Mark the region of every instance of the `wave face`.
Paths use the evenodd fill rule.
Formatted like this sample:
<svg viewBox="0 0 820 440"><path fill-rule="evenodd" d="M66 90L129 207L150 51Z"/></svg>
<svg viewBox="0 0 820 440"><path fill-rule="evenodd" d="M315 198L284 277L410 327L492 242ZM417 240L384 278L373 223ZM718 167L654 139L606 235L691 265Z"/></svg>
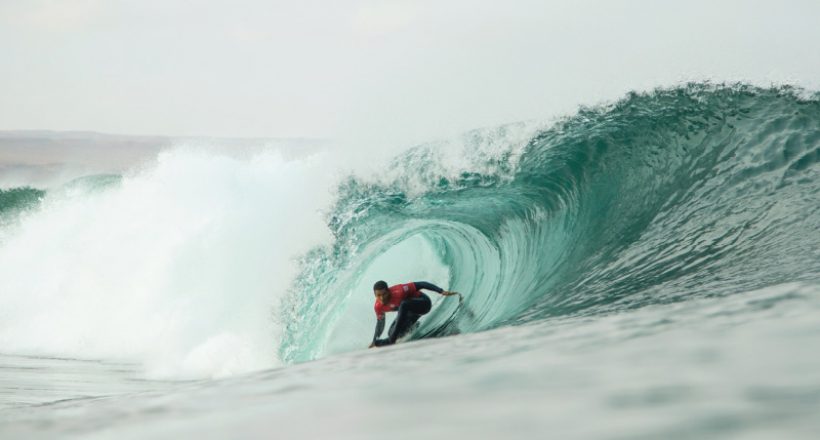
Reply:
<svg viewBox="0 0 820 440"><path fill-rule="evenodd" d="M582 316L617 312L649 305L737 293L793 281L817 283L820 275L820 99L792 89L691 84L684 87L629 95L612 106L585 109L547 129L539 130L523 143L513 141L508 127L466 135L467 167L457 174L443 165L442 150L435 145L421 146L396 159L378 179L350 177L340 188L338 200L327 218L335 239L332 246L315 250L303 258L301 272L283 310L286 327L279 357L290 362L312 359L329 352L350 350L366 344L374 323L370 285L379 278L395 283L426 278L466 294L463 307L454 300L441 299L413 337L471 332L569 315Z"/></svg>
<svg viewBox="0 0 820 440"><path fill-rule="evenodd" d="M791 89L694 84L683 87L630 95L610 106L585 109L546 128L521 124L474 131L454 140L412 148L375 172L349 174L339 182L339 161L326 155L286 159L272 152L239 159L197 150L178 149L161 153L156 162L122 176L92 176L53 190L15 189L0 192L0 353L41 353L80 358L137 358L159 376L221 375L304 361L368 346L374 326L372 283L382 278L392 284L423 279L463 293L465 302L434 295L434 308L411 338L475 332L512 324L615 313L650 305L734 294L788 282L820 282L820 97Z"/></svg>

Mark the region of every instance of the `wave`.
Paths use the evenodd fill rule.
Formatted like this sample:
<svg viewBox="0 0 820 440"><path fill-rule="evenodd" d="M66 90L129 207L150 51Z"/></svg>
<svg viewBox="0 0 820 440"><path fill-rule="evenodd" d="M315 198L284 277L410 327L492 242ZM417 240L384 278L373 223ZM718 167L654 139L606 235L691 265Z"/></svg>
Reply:
<svg viewBox="0 0 820 440"><path fill-rule="evenodd" d="M469 170L454 174L443 165L437 146L421 146L396 159L377 180L351 176L339 189L339 198L327 218L336 242L306 255L282 318L287 326L279 357L291 362L309 360L329 352L350 350L367 338L372 322L370 285L386 271L399 274L387 282L404 282L437 273L447 279L433 279L465 294L465 305L442 299L414 337L471 332L559 316L610 313L648 305L740 292L790 281L817 281L820 276L820 202L820 169L820 101L818 95L787 87L765 89L743 85L690 84L682 87L631 94L613 105L581 109L577 114L537 132L523 145L508 141L508 127L466 134ZM487 150L486 145L506 144L506 149ZM357 342L344 334L362 332Z"/></svg>
<svg viewBox="0 0 820 440"><path fill-rule="evenodd" d="M46 354L68 357L142 360L152 376L223 375L307 360L368 346L374 326L372 283L381 278L391 283L424 280L464 293L464 302L440 296L412 338L458 334L561 317L583 317L708 296L728 295L787 282L820 280L820 178L820 96L795 89L692 84L630 95L611 105L589 108L549 125L511 124L413 148L380 167L343 175L338 156L323 152L288 160L273 151L240 158L185 148L162 152L155 162L119 176L96 176L48 191L20 188L0 192L0 219L16 219L0 225L0 352Z"/></svg>
<svg viewBox="0 0 820 440"><path fill-rule="evenodd" d="M7 216L12 213L31 209L37 205L45 193L44 190L28 187L16 187L18 188L0 189L0 216Z"/></svg>

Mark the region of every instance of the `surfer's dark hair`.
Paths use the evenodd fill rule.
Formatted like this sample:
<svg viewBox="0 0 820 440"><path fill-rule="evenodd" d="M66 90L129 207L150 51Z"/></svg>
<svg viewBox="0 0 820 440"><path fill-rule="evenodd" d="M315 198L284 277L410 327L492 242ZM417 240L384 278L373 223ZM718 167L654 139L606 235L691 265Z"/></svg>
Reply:
<svg viewBox="0 0 820 440"><path fill-rule="evenodd" d="M382 280L380 280L375 283L373 287L373 290L384 290L388 288L388 286L386 282Z"/></svg>

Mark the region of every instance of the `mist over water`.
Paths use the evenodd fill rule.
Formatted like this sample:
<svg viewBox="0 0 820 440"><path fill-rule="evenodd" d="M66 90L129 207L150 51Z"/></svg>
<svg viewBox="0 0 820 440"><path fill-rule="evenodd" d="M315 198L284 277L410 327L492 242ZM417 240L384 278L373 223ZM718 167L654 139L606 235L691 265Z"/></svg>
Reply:
<svg viewBox="0 0 820 440"><path fill-rule="evenodd" d="M319 211L329 198L319 157L287 161L276 153L260 154L245 160L182 149L162 153L154 164L113 181L102 175L47 192L37 207L18 215L19 219L5 231L0 249L0 276L3 280L3 317L0 346L4 352L44 354L81 358L120 358L144 361L151 374L223 375L277 365L275 350L282 324L276 319L279 302L294 275L293 257L328 238Z"/></svg>

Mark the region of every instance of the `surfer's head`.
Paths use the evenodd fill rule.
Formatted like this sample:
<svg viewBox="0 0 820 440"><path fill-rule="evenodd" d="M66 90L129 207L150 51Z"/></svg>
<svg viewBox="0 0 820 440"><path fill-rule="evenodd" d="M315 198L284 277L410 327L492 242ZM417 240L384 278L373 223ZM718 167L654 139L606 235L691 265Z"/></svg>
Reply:
<svg viewBox="0 0 820 440"><path fill-rule="evenodd" d="M375 298L382 304L386 304L390 299L390 292L388 286L386 282L380 280L375 283L373 287Z"/></svg>

